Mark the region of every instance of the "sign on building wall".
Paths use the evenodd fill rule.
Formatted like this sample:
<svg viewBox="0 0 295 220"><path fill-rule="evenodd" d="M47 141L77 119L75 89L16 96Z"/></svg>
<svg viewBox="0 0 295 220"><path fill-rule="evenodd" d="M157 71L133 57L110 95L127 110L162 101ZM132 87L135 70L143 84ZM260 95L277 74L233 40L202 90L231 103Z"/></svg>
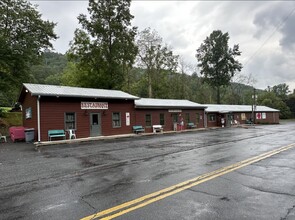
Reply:
<svg viewBox="0 0 295 220"><path fill-rule="evenodd" d="M31 119L32 117L32 108L30 107L26 109L26 114L25 115L26 119Z"/></svg>
<svg viewBox="0 0 295 220"><path fill-rule="evenodd" d="M181 112L183 111L180 109L169 109L168 112L172 113L176 113Z"/></svg>
<svg viewBox="0 0 295 220"><path fill-rule="evenodd" d="M246 114L245 113L241 113L241 120L246 120Z"/></svg>
<svg viewBox="0 0 295 220"><path fill-rule="evenodd" d="M266 113L262 113L262 119L266 119Z"/></svg>
<svg viewBox="0 0 295 220"><path fill-rule="evenodd" d="M108 102L81 102L81 109L108 109Z"/></svg>
<svg viewBox="0 0 295 220"><path fill-rule="evenodd" d="M130 126L130 113L128 112L126 112L126 126Z"/></svg>
<svg viewBox="0 0 295 220"><path fill-rule="evenodd" d="M256 119L261 119L262 118L262 114L260 113L256 113Z"/></svg>

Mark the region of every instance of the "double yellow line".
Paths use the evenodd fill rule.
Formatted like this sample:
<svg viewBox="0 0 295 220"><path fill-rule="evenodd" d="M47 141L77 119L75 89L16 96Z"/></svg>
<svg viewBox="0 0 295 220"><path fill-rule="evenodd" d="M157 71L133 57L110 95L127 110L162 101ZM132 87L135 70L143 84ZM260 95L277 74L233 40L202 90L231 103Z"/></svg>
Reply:
<svg viewBox="0 0 295 220"><path fill-rule="evenodd" d="M294 143L265 153L245 160L231 165L197 177L181 183L172 186L150 194L144 196L111 208L83 218L80 220L91 220L99 218L103 220L107 220L112 219L130 212L143 207L160 200L180 192L187 189L195 186L199 184L210 180L228 173L246 166L259 161L270 157L292 148L295 146L295 143Z"/></svg>

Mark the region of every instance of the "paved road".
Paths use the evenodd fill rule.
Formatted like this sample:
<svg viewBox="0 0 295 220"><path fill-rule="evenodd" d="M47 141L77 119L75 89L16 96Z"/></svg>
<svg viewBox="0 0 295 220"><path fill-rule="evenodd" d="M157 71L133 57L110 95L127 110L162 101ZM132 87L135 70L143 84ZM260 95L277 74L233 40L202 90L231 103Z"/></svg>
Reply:
<svg viewBox="0 0 295 220"><path fill-rule="evenodd" d="M33 145L21 143L0 145L0 219L78 219L85 218L110 219L105 217L113 215L118 219L276 219L284 220L295 219L295 156L295 148L294 121L279 125L257 126L253 128L234 128L160 135L112 140L44 147L39 152L34 150ZM123 204L132 200L132 204Z"/></svg>

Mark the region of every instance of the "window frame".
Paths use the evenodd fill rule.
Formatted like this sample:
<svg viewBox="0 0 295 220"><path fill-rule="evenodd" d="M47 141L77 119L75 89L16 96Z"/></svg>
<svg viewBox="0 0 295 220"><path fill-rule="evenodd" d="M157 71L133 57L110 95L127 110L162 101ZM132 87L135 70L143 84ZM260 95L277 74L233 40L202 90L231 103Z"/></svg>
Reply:
<svg viewBox="0 0 295 220"><path fill-rule="evenodd" d="M216 122L216 114L210 114L208 115L209 121L210 122ZM211 121L211 117L212 115L213 119Z"/></svg>
<svg viewBox="0 0 295 220"><path fill-rule="evenodd" d="M148 113L149 114L145 114L145 126L148 127L152 127L152 114ZM150 118L150 120L147 120L147 116L151 117ZM147 123L148 122L150 123Z"/></svg>
<svg viewBox="0 0 295 220"><path fill-rule="evenodd" d="M185 113L185 122L186 124L190 123L190 113Z"/></svg>
<svg viewBox="0 0 295 220"><path fill-rule="evenodd" d="M112 128L118 128L122 127L122 125L121 112L112 112ZM118 115L118 118L113 117L116 115Z"/></svg>
<svg viewBox="0 0 295 220"><path fill-rule="evenodd" d="M65 112L64 115L64 127L66 131L70 130L73 129L71 130L76 130L77 128L76 121L77 123L76 112ZM71 115L75 116L72 118L74 119L68 119L68 117L66 116ZM68 126L69 123L70 125L70 123L74 126L72 127Z"/></svg>
<svg viewBox="0 0 295 220"><path fill-rule="evenodd" d="M159 118L159 124L163 126L165 126L165 114L164 113L160 113Z"/></svg>

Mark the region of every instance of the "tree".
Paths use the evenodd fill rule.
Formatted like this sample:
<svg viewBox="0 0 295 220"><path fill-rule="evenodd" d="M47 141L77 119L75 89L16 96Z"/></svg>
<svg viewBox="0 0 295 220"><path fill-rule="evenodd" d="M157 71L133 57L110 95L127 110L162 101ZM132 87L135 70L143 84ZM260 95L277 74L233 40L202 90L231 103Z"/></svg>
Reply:
<svg viewBox="0 0 295 220"><path fill-rule="evenodd" d="M8 91L18 90L18 88L23 81L30 81L30 74L29 67L33 64L40 62L40 56L46 48L52 48L51 40L58 39L54 32L55 24L51 22L42 20L41 15L37 10L37 8L25 0L2 0L0 3L0 93L5 93L13 99L15 100L17 94L6 93Z"/></svg>
<svg viewBox="0 0 295 220"><path fill-rule="evenodd" d="M258 105L262 105L266 106L280 110L280 118L283 119L291 118L292 114L289 107L287 106L285 102L272 91L265 91L265 92L258 95L258 97L257 101Z"/></svg>
<svg viewBox="0 0 295 220"><path fill-rule="evenodd" d="M287 100L286 103L287 105L290 109L292 113L292 116L295 117L295 93L294 93L290 95L289 95Z"/></svg>
<svg viewBox="0 0 295 220"><path fill-rule="evenodd" d="M230 84L231 78L235 75L236 71L240 71L242 68L242 64L235 59L236 57L241 55L241 52L239 50L239 45L234 45L233 48L229 48L228 44L229 38L229 34L227 33L223 34L220 30L214 30L204 41L197 50L196 57L199 63L198 64L201 70L201 75L203 75L206 82L211 86L216 89L217 99L217 104L220 104L220 89L222 86L226 86Z"/></svg>
<svg viewBox="0 0 295 220"><path fill-rule="evenodd" d="M155 81L156 75L158 78L162 70L175 71L177 67L178 56L174 55L172 51L168 49L168 47L162 45L162 39L155 30L153 32L150 28L146 28L138 34L137 42L138 52L138 62L139 66L146 69L146 73L148 81L148 95L151 99L153 96L153 85L162 82L160 81Z"/></svg>
<svg viewBox="0 0 295 220"><path fill-rule="evenodd" d="M284 83L285 84L274 85L276 86L272 87L272 91L279 97L284 101L288 100L287 99L288 93L290 93L289 87L288 85Z"/></svg>
<svg viewBox="0 0 295 220"><path fill-rule="evenodd" d="M136 34L136 28L131 26L131 21L133 17L130 13L129 9L131 0L112 0L108 1L102 0L89 0L88 12L91 15L89 20L86 15L80 14L77 19L82 26L82 29L76 29L74 38L70 45L69 56L72 61L78 62L78 69L85 72L89 75L87 86L110 89L121 89L124 83L124 75L127 69L130 69L137 53L137 49L134 43L134 39Z"/></svg>
<svg viewBox="0 0 295 220"><path fill-rule="evenodd" d="M33 82L35 83L44 84L53 84L55 85L60 84L60 80L59 80L62 74L64 69L67 65L67 60L66 56L62 54L49 51L47 51L43 53L42 58L42 62L39 63L41 64L31 66L30 71L31 74L33 78Z"/></svg>

